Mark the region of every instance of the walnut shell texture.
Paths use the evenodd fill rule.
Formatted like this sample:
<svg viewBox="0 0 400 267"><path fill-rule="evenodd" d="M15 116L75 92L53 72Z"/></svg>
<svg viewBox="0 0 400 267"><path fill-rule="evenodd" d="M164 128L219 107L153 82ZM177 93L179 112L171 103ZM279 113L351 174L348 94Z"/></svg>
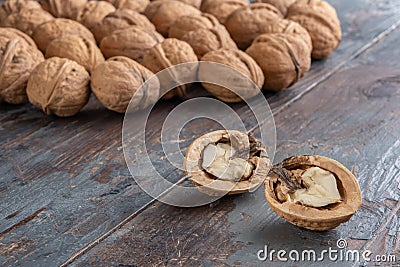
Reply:
<svg viewBox="0 0 400 267"><path fill-rule="evenodd" d="M250 47L246 51L258 64L263 71L265 78L264 88L268 90L279 91L288 87L289 87L299 80L309 70L311 63L311 52L307 45L300 39L290 35L280 34L263 34L256 38Z"/></svg>
<svg viewBox="0 0 400 267"><path fill-rule="evenodd" d="M143 15L133 10L128 9L119 9L109 14L98 24L92 29L92 33L93 33L98 43L100 43L103 38L111 34L115 31L127 28L130 26L138 26L148 30L155 30L155 26Z"/></svg>
<svg viewBox="0 0 400 267"><path fill-rule="evenodd" d="M241 132L232 130L218 130L206 134L196 139L189 147L186 154L184 165L190 179L197 187L202 192L212 196L216 196L228 194L239 194L248 192L254 190L261 185L268 173L271 166L270 160L266 151L258 140L251 136ZM250 150L250 160L255 163L255 169L252 175L249 179L236 182L217 179L203 170L201 166L202 160L202 155L204 150L207 145L222 142L229 142L236 141L233 143L240 143L245 146L246 146L245 142L256 150L254 154Z"/></svg>
<svg viewBox="0 0 400 267"><path fill-rule="evenodd" d="M44 23L38 26L34 31L32 36L36 43L39 49L44 52L46 51L48 45L55 39L68 35L77 35L85 38L89 40L95 41L93 34L85 27L81 24L75 21L67 19L59 18L60 19L55 19Z"/></svg>
<svg viewBox="0 0 400 267"><path fill-rule="evenodd" d="M151 71L147 69L138 63L126 57L113 57L98 66L92 74L91 82L93 92L99 100L106 108L117 112L124 113L127 109L132 97L133 97L129 111L134 111L143 109L156 102L159 96L159 83L157 79L153 78L150 80L148 86L142 86L144 82L154 75Z"/></svg>
<svg viewBox="0 0 400 267"><path fill-rule="evenodd" d="M3 38L13 39L16 38L26 43L26 44L35 48L37 48L37 47L33 39L24 33L19 30L12 28L0 28L0 36L1 40Z"/></svg>
<svg viewBox="0 0 400 267"><path fill-rule="evenodd" d="M194 31L188 32L180 39L190 44L199 59L208 52L217 50L221 48L234 49L238 49L234 41L233 41L223 25L218 26L220 27L215 27L211 29L201 29Z"/></svg>
<svg viewBox="0 0 400 267"><path fill-rule="evenodd" d="M43 23L54 19L54 17L49 13L41 8L35 8L31 9L29 8L25 8L18 12L12 14L8 16L6 20L2 22L2 27L11 27L19 30L31 36L33 32L36 27Z"/></svg>
<svg viewBox="0 0 400 267"><path fill-rule="evenodd" d="M167 38L161 43L156 45L145 54L143 58L142 64L149 69L154 73L156 73L164 69L178 64L190 62L198 62L197 57L191 46L187 43L174 38ZM185 97L186 93L187 85L182 85L165 94L164 99L169 99L175 96L177 96L181 98ZM176 81L178 82L180 76L190 77L194 80L197 76L197 69L192 69L188 68L187 73L171 73L171 79L177 79ZM160 82L161 88L166 88L165 83L169 84L171 81L164 82L162 79Z"/></svg>
<svg viewBox="0 0 400 267"><path fill-rule="evenodd" d="M90 74L97 65L101 63L105 60L103 55L100 50L93 41L87 39L76 35L69 35L54 40L50 43L46 50L45 57L48 58L53 57L66 58L75 61L84 67Z"/></svg>
<svg viewBox="0 0 400 267"><path fill-rule="evenodd" d="M162 34L162 35L167 37L170 26L178 19L183 16L192 15L200 15L201 13L198 9L185 3L173 0L167 0L163 1L154 1L149 4L146 9L144 13L149 20L154 24L158 32Z"/></svg>
<svg viewBox="0 0 400 267"><path fill-rule="evenodd" d="M105 0L108 2L112 4L118 9L128 9L142 13L150 2L150 0Z"/></svg>
<svg viewBox="0 0 400 267"><path fill-rule="evenodd" d="M252 2L257 3L265 3L270 4L274 6L285 16L286 16L287 10L289 6L293 4L296 0L255 0Z"/></svg>
<svg viewBox="0 0 400 267"><path fill-rule="evenodd" d="M41 8L40 4L34 0L7 0L1 5L0 10L0 22L3 22L11 14L20 12L23 9L28 9Z"/></svg>
<svg viewBox="0 0 400 267"><path fill-rule="evenodd" d="M45 113L49 115L53 114L62 117L68 117L76 114L85 106L88 101L90 93L89 83L90 79L89 73L85 69L85 68L74 61L64 58L52 57L39 64L33 71L28 81L27 92L29 100L32 104L42 109Z"/></svg>
<svg viewBox="0 0 400 267"><path fill-rule="evenodd" d="M282 203L278 200L274 187L278 177L274 172L270 172L268 179L265 182L265 195L268 203L272 209L281 217L295 225L312 230L321 231L330 230L347 221L355 214L362 204L361 191L357 179L345 166L334 160L326 157L314 155L313 156L306 155L302 156L296 156L286 159L282 162L282 166L286 169L301 169L315 166L324 169L333 173L337 181L338 189L342 198L341 202L334 204L328 208L317 208L309 207L299 204L287 201Z"/></svg>
<svg viewBox="0 0 400 267"><path fill-rule="evenodd" d="M201 7L201 11L214 15L218 20L221 24L224 24L231 13L238 9L246 6L250 3L246 0L221 0L217 1L213 0L209 0L207 1L203 0Z"/></svg>
<svg viewBox="0 0 400 267"><path fill-rule="evenodd" d="M182 2L186 4L190 5L198 9L200 9L200 8L202 1L203 0L175 0L181 2ZM156 0L159 1L164 1L162 0Z"/></svg>
<svg viewBox="0 0 400 267"><path fill-rule="evenodd" d="M60 18L75 19L80 10L84 8L84 7L88 1L89 0L39 0L39 1L43 8L44 9L49 12L54 16L58 18Z"/></svg>
<svg viewBox="0 0 400 267"><path fill-rule="evenodd" d="M44 60L42 53L35 47L30 45L23 39L19 37L14 38L3 35L0 34L0 102L6 102L12 104L19 104L27 102L26 88L29 76L35 67Z"/></svg>
<svg viewBox="0 0 400 267"><path fill-rule="evenodd" d="M101 22L105 16L111 13L116 11L115 7L111 4L105 1L89 1L84 7L78 14L76 20L82 24L89 29L91 29Z"/></svg>
<svg viewBox="0 0 400 267"><path fill-rule="evenodd" d="M138 26L131 26L125 29L115 31L111 34L102 39L100 46L101 51L102 51L106 58L117 56L125 56L130 58L136 61L141 62L143 59L144 54L157 44L161 43L164 39L163 36L154 30L149 29L145 29Z"/></svg>
<svg viewBox="0 0 400 267"><path fill-rule="evenodd" d="M234 82L226 82L231 84L236 87L228 89L218 85L207 83L202 83L204 88L220 100L227 102L240 102L244 100L233 92L239 92L246 99L253 97L259 93L264 83L264 76L262 70L252 58L244 52L236 49L219 49L221 50L212 51L204 55L200 60L205 61L214 62L226 65L240 72L251 80L257 87L250 84L248 79L245 79L237 75ZM208 75L213 75L212 70L200 64L199 71L199 80L206 80ZM223 79L232 79L231 75L217 74Z"/></svg>
<svg viewBox="0 0 400 267"><path fill-rule="evenodd" d="M319 59L329 56L338 46L341 40L341 26L335 8L325 1L315 0L300 0L289 7L286 18L297 22L305 28L311 36L313 49L312 52L312 58Z"/></svg>
<svg viewBox="0 0 400 267"><path fill-rule="evenodd" d="M211 29L221 25L217 19L211 14L204 13L200 15L188 16L184 16L176 20L174 24L170 27L168 35L170 38L174 38L181 39L186 33L197 30L202 29Z"/></svg>
<svg viewBox="0 0 400 267"><path fill-rule="evenodd" d="M237 44L240 49L246 49L258 35L262 34L262 31L259 30L266 26L265 25L273 23L283 18L283 16L278 9L273 6L269 4L261 3L255 3L242 8L238 9L229 16L226 21L225 25L232 38Z"/></svg>

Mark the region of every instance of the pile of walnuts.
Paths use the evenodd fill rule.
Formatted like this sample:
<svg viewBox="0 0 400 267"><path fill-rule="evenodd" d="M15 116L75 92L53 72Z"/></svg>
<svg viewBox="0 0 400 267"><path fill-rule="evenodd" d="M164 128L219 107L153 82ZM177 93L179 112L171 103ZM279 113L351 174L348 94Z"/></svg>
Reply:
<svg viewBox="0 0 400 267"><path fill-rule="evenodd" d="M310 69L311 58L320 59L328 56L337 48L341 39L340 22L334 8L323 0L256 0L250 3L246 0L98 0L5 0L0 9L0 102L20 104L28 101L42 109L45 113L60 116L71 116L77 114L87 103L92 92L106 108L122 113L126 112L130 99L134 105L133 110L143 109L156 102L162 93L163 81L158 81L153 74L173 65L190 62L206 61L224 64L244 74L260 88L272 91L279 91L289 87L299 80ZM204 83L204 88L217 98L227 102L239 102L244 99L222 86ZM165 99L186 96L191 87L185 84L162 96ZM210 71L202 67L192 70L193 78L209 76ZM241 88L241 95L250 98L257 94L253 88ZM152 80L151 86L142 86L147 80Z"/></svg>

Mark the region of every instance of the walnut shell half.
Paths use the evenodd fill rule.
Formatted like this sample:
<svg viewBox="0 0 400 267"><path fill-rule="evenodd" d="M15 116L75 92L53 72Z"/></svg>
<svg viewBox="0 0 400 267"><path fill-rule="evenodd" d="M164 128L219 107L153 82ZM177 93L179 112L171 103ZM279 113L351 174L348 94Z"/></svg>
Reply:
<svg viewBox="0 0 400 267"><path fill-rule="evenodd" d="M101 22L105 16L112 12L116 11L115 7L111 4L105 1L89 1L84 7L78 14L76 20L82 24L89 29L91 29Z"/></svg>
<svg viewBox="0 0 400 267"><path fill-rule="evenodd" d="M296 156L286 159L280 164L278 168L283 168L286 170L303 170L312 167L318 167L330 172L335 176L337 185L341 198L341 202L329 205L325 207L317 208L307 206L289 201L282 202L278 197L276 189L281 177L275 172L271 172L265 182L265 193L266 199L271 208L281 217L295 225L312 230L322 231L332 229L336 227L340 224L349 220L353 214L355 214L362 204L361 191L357 179L348 169L338 162L332 159L326 157L314 155L314 156L304 155L306 156Z"/></svg>
<svg viewBox="0 0 400 267"><path fill-rule="evenodd" d="M231 14L236 10L243 7L244 7L250 4L247 0L217 0L219 1L213 0L203 0L201 7L201 11L214 15L218 20L221 24L225 24L226 20L229 16Z"/></svg>
<svg viewBox="0 0 400 267"><path fill-rule="evenodd" d="M114 5L117 9L128 9L142 13L150 2L150 0L104 0Z"/></svg>
<svg viewBox="0 0 400 267"><path fill-rule="evenodd" d="M49 12L54 16L58 18L60 18L75 19L80 10L83 9L88 0L39 0L39 1L43 8L44 9Z"/></svg>
<svg viewBox="0 0 400 267"><path fill-rule="evenodd" d="M127 110L130 101L132 101L129 111L134 111L143 109L156 102L159 96L159 81L154 77L148 82L147 86L142 86L144 82L154 75L151 71L147 69L138 63L126 57L113 57L98 66L92 74L91 80L92 90L101 103L108 109L118 112L123 113Z"/></svg>
<svg viewBox="0 0 400 267"><path fill-rule="evenodd" d="M249 80L239 75L231 76L235 74L225 73L218 73L219 79L225 79L235 88L230 88L228 89L215 84L206 83L202 83L205 89L219 99L226 102L240 102L244 100L233 92L240 92L241 96L247 99L253 97L259 93L264 81L264 76L262 70L252 58L242 51L235 49L222 49L210 52L203 56L201 60L204 61L214 62L226 65L240 72L254 82L257 87L252 84L249 84ZM206 65L200 65L198 74L200 80L209 80L209 77L217 74Z"/></svg>
<svg viewBox="0 0 400 267"><path fill-rule="evenodd" d="M4 101L13 104L19 104L27 102L26 88L30 74L37 65L44 60L42 53L34 46L32 46L23 39L18 37L14 38L10 36L1 35L1 29L0 34L0 102Z"/></svg>
<svg viewBox="0 0 400 267"><path fill-rule="evenodd" d="M0 10L0 22L3 22L11 14L20 12L23 9L32 9L37 8L41 9L41 5L37 2L34 0L5 0L3 4L1 5Z"/></svg>
<svg viewBox="0 0 400 267"><path fill-rule="evenodd" d="M29 100L32 104L42 109L48 115L54 114L58 116L65 117L72 116L78 113L83 106L85 106L89 99L90 91L89 83L90 79L89 74L85 69L85 68L74 61L64 58L52 57L39 64L33 71L28 81L27 92Z"/></svg>
<svg viewBox="0 0 400 267"><path fill-rule="evenodd" d="M101 63L105 60L103 55L100 50L93 41L77 35L69 35L54 40L49 44L46 50L45 57L47 58L54 57L67 58L75 61L84 67L90 74L97 65Z"/></svg>
<svg viewBox="0 0 400 267"><path fill-rule="evenodd" d="M251 136L241 132L233 130L220 130L208 133L196 139L189 147L186 153L184 167L190 179L197 187L202 192L214 196L229 194L238 194L252 191L259 187L265 179L271 167L270 160L265 149L257 139ZM244 152L242 157L254 166L254 168L250 176L237 182L228 180L223 180L209 173L202 167L203 161L204 151L207 146L211 144L217 144L219 143L226 143L233 147L240 155L240 151Z"/></svg>
<svg viewBox="0 0 400 267"><path fill-rule="evenodd" d="M215 17L210 14L204 13L200 15L184 16L176 20L174 24L170 27L168 35L170 38L174 38L181 39L185 34L189 32L194 31L201 29L211 29L220 25L221 25Z"/></svg>
<svg viewBox="0 0 400 267"><path fill-rule="evenodd" d="M300 0L289 7L287 14L287 19L295 21L304 27L309 33L311 37L313 49L312 52L312 57L318 59L329 56L337 47L340 43L342 34L341 29L340 22L335 9L327 2L319 0Z"/></svg>

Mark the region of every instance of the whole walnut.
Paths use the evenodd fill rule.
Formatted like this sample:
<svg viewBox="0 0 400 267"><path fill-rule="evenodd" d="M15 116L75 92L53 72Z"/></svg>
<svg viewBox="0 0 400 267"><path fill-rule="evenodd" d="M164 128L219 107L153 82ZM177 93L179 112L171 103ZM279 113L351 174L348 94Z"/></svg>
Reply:
<svg viewBox="0 0 400 267"><path fill-rule="evenodd" d="M252 2L259 3L265 3L270 4L274 6L285 16L287 12L288 7L293 4L296 0L255 0Z"/></svg>
<svg viewBox="0 0 400 267"><path fill-rule="evenodd" d="M221 25L217 19L211 14L204 13L199 15L184 16L176 20L171 26L169 30L168 36L171 38L175 38L180 39L187 33L193 31L201 29L211 29L217 26Z"/></svg>
<svg viewBox="0 0 400 267"><path fill-rule="evenodd" d="M246 51L258 64L263 71L265 77L264 88L268 90L279 91L292 85L300 79L309 70L311 63L311 52L307 45L302 40L291 35L281 34L262 34L255 39L250 47Z"/></svg>
<svg viewBox="0 0 400 267"><path fill-rule="evenodd" d="M265 33L280 33L292 35L303 40L306 43L310 50L312 50L312 43L311 38L307 30L301 26L301 25L296 22L290 20L284 19L280 20L278 20L273 23L264 25L261 29L260 27L260 32Z"/></svg>
<svg viewBox="0 0 400 267"><path fill-rule="evenodd" d="M31 45L23 39L19 37L12 37L13 33L12 32L7 36L0 32L0 102L6 102L12 104L19 104L27 102L26 88L29 77L32 71L38 64L44 60L42 53L34 46Z"/></svg>
<svg viewBox="0 0 400 267"><path fill-rule="evenodd" d="M226 21L225 25L232 38L237 44L240 49L245 49L250 46L252 42L256 37L262 33L261 29L267 25L275 22L283 18L282 14L280 13L278 9L271 5L262 3L255 3L242 8L238 9L229 16Z"/></svg>
<svg viewBox="0 0 400 267"><path fill-rule="evenodd" d="M34 0L5 0L3 4L1 5L0 10L0 24L1 26L1 22L5 21L6 18L11 14L20 12L23 9L28 9L41 8L40 4Z"/></svg>
<svg viewBox="0 0 400 267"><path fill-rule="evenodd" d="M141 13L142 12L144 11L146 7L150 2L150 0L104 0L112 4L118 9L128 9L136 11Z"/></svg>
<svg viewBox="0 0 400 267"><path fill-rule="evenodd" d="M200 15L201 13L199 10L187 4L178 1L172 0L167 0L163 1L154 1L149 4L146 9L144 13L149 20L154 24L158 32L167 37L170 26L178 19L183 16L192 15Z"/></svg>
<svg viewBox="0 0 400 267"><path fill-rule="evenodd" d="M18 12L12 14L7 17L2 23L2 27L11 27L19 30L31 36L33 32L36 27L43 23L54 19L54 17L49 13L41 8L35 8L31 9L29 8L25 8Z"/></svg>
<svg viewBox="0 0 400 267"><path fill-rule="evenodd" d="M27 45L37 48L37 47L33 39L24 33L16 29L12 28L1 28L0 26L0 37L1 39L5 38L12 39L19 39L27 44Z"/></svg>
<svg viewBox="0 0 400 267"><path fill-rule="evenodd" d="M246 6L250 3L246 0L217 0L219 1L213 0L203 0L201 7L201 11L214 15L219 21L220 23L225 24L226 20L229 16L233 12L238 9Z"/></svg>
<svg viewBox="0 0 400 267"><path fill-rule="evenodd" d="M203 0L176 0L192 6L198 9L200 9L200 8L202 1ZM160 1L160 0L156 0L159 1ZM164 0L161 0L162 1Z"/></svg>
<svg viewBox="0 0 400 267"><path fill-rule="evenodd" d="M332 53L338 46L341 40L341 29L340 22L337 16L336 10L327 2L318 0L300 0L289 7L286 18L297 22L305 28L309 33L311 37L313 50L312 51L312 57L318 59L326 57Z"/></svg>
<svg viewBox="0 0 400 267"><path fill-rule="evenodd" d="M117 56L109 59L97 67L92 74L91 81L92 90L101 103L108 109L118 112L123 113L127 110L129 103L131 102L129 111L134 111L144 109L154 103L158 100L160 87L159 82L152 72L136 62L128 58ZM149 80L146 86L142 86L146 80Z"/></svg>
<svg viewBox="0 0 400 267"><path fill-rule="evenodd" d="M52 57L39 64L33 71L29 79L27 87L27 94L30 102L34 105L42 109L45 113L49 115L53 114L62 117L72 116L76 114L85 106L89 99L90 91L89 83L90 79L89 75L85 68L74 61L64 58Z"/></svg>
<svg viewBox="0 0 400 267"><path fill-rule="evenodd" d="M89 1L84 7L78 14L76 20L82 24L89 29L91 29L101 22L105 16L111 13L116 11L115 7L111 4L105 1Z"/></svg>
<svg viewBox="0 0 400 267"><path fill-rule="evenodd" d="M115 31L111 34L102 39L100 46L101 50L107 59L114 56L125 56L136 61L141 62L143 58L144 54L157 44L162 42L164 40L163 36L154 30L149 29L145 29L138 26L131 26L125 29Z"/></svg>
<svg viewBox="0 0 400 267"><path fill-rule="evenodd" d="M259 93L264 83L264 76L262 70L252 58L244 52L237 49L219 49L221 50L212 51L203 56L200 60L205 61L214 62L226 65L243 74L243 76L237 75L234 71L227 70L226 73L219 73L217 66L215 70L207 65L200 64L199 69L199 80L203 81L206 80L212 80L216 74L218 81L224 80L222 84L230 85L229 89L219 85L203 82L202 84L204 88L216 97L226 102L240 102L244 99L237 95L240 94L245 99L251 98ZM244 75L248 77L247 80Z"/></svg>
<svg viewBox="0 0 400 267"><path fill-rule="evenodd" d="M167 38L161 43L156 45L145 54L142 63L146 67L154 73L158 73L164 69L178 64L190 62L197 62L197 57L191 46L187 43L174 38ZM197 76L197 65L195 69L190 67L184 72L176 73L172 70L169 72L170 76L165 80L160 80L161 88L168 89L169 85L174 82L178 82L182 78L186 78L190 80L195 80ZM165 99L169 99L175 96L183 98L186 94L187 85L181 85L176 88L166 93L163 98ZM163 94L166 92L160 92Z"/></svg>
<svg viewBox="0 0 400 267"><path fill-rule="evenodd" d="M66 58L75 61L84 67L90 74L97 65L101 63L105 60L103 55L100 50L97 46L93 41L81 36L75 35L69 35L67 36L61 37L54 40L49 44L46 50L45 57L48 58L53 57Z"/></svg>
<svg viewBox="0 0 400 267"><path fill-rule="evenodd" d="M54 16L58 18L60 18L75 19L80 10L83 9L88 0L39 0L39 1L43 8L44 9L49 12Z"/></svg>
<svg viewBox="0 0 400 267"><path fill-rule="evenodd" d="M93 33L98 43L100 43L102 39L108 35L112 34L114 31L124 29L130 26L138 26L143 28L147 30L155 30L155 26L143 15L133 10L127 9L119 9L109 14L98 24L92 29L92 33Z"/></svg>
<svg viewBox="0 0 400 267"><path fill-rule="evenodd" d="M209 29L201 29L194 31L188 32L180 39L190 44L199 59L208 52L220 49L220 48L233 49L237 49L235 42L231 38L229 34L223 25L222 25Z"/></svg>
<svg viewBox="0 0 400 267"><path fill-rule="evenodd" d="M32 36L36 43L39 49L44 52L46 51L48 45L55 39L68 35L77 35L86 38L95 42L93 34L85 27L81 24L77 22L72 20L59 18L60 19L55 19L44 23L38 26L34 31Z"/></svg>

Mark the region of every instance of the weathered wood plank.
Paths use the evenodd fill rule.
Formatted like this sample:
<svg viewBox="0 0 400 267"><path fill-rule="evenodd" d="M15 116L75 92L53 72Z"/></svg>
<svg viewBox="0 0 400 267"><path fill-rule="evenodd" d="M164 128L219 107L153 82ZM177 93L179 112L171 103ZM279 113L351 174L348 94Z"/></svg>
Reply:
<svg viewBox="0 0 400 267"><path fill-rule="evenodd" d="M146 210L100 244L74 262L72 266L98 265L103 266L134 265L139 266L159 266L170 265L197 266L201 265L220 266L263 266L267 263L259 262L255 253L266 245L273 249L299 250L306 249L314 249L320 251L330 246L335 249L338 238L346 239L351 249L369 249L375 254L395 254L400 260L398 237L399 228L398 221L400 194L398 186L400 181L400 105L400 49L397 44L400 40L400 29L393 34L317 87L312 94L308 94L275 116L278 133L278 160L293 154L320 154L334 158L342 162L356 173L360 182L364 198L364 203L360 211L347 223L332 231L320 233L308 231L292 226L276 216L267 206L261 189L252 194L226 198L207 206L189 209L175 208L159 203ZM306 263L312 266L352 266L352 262L335 262L325 261L321 263ZM281 263L275 262L275 266L297 266L297 263Z"/></svg>

